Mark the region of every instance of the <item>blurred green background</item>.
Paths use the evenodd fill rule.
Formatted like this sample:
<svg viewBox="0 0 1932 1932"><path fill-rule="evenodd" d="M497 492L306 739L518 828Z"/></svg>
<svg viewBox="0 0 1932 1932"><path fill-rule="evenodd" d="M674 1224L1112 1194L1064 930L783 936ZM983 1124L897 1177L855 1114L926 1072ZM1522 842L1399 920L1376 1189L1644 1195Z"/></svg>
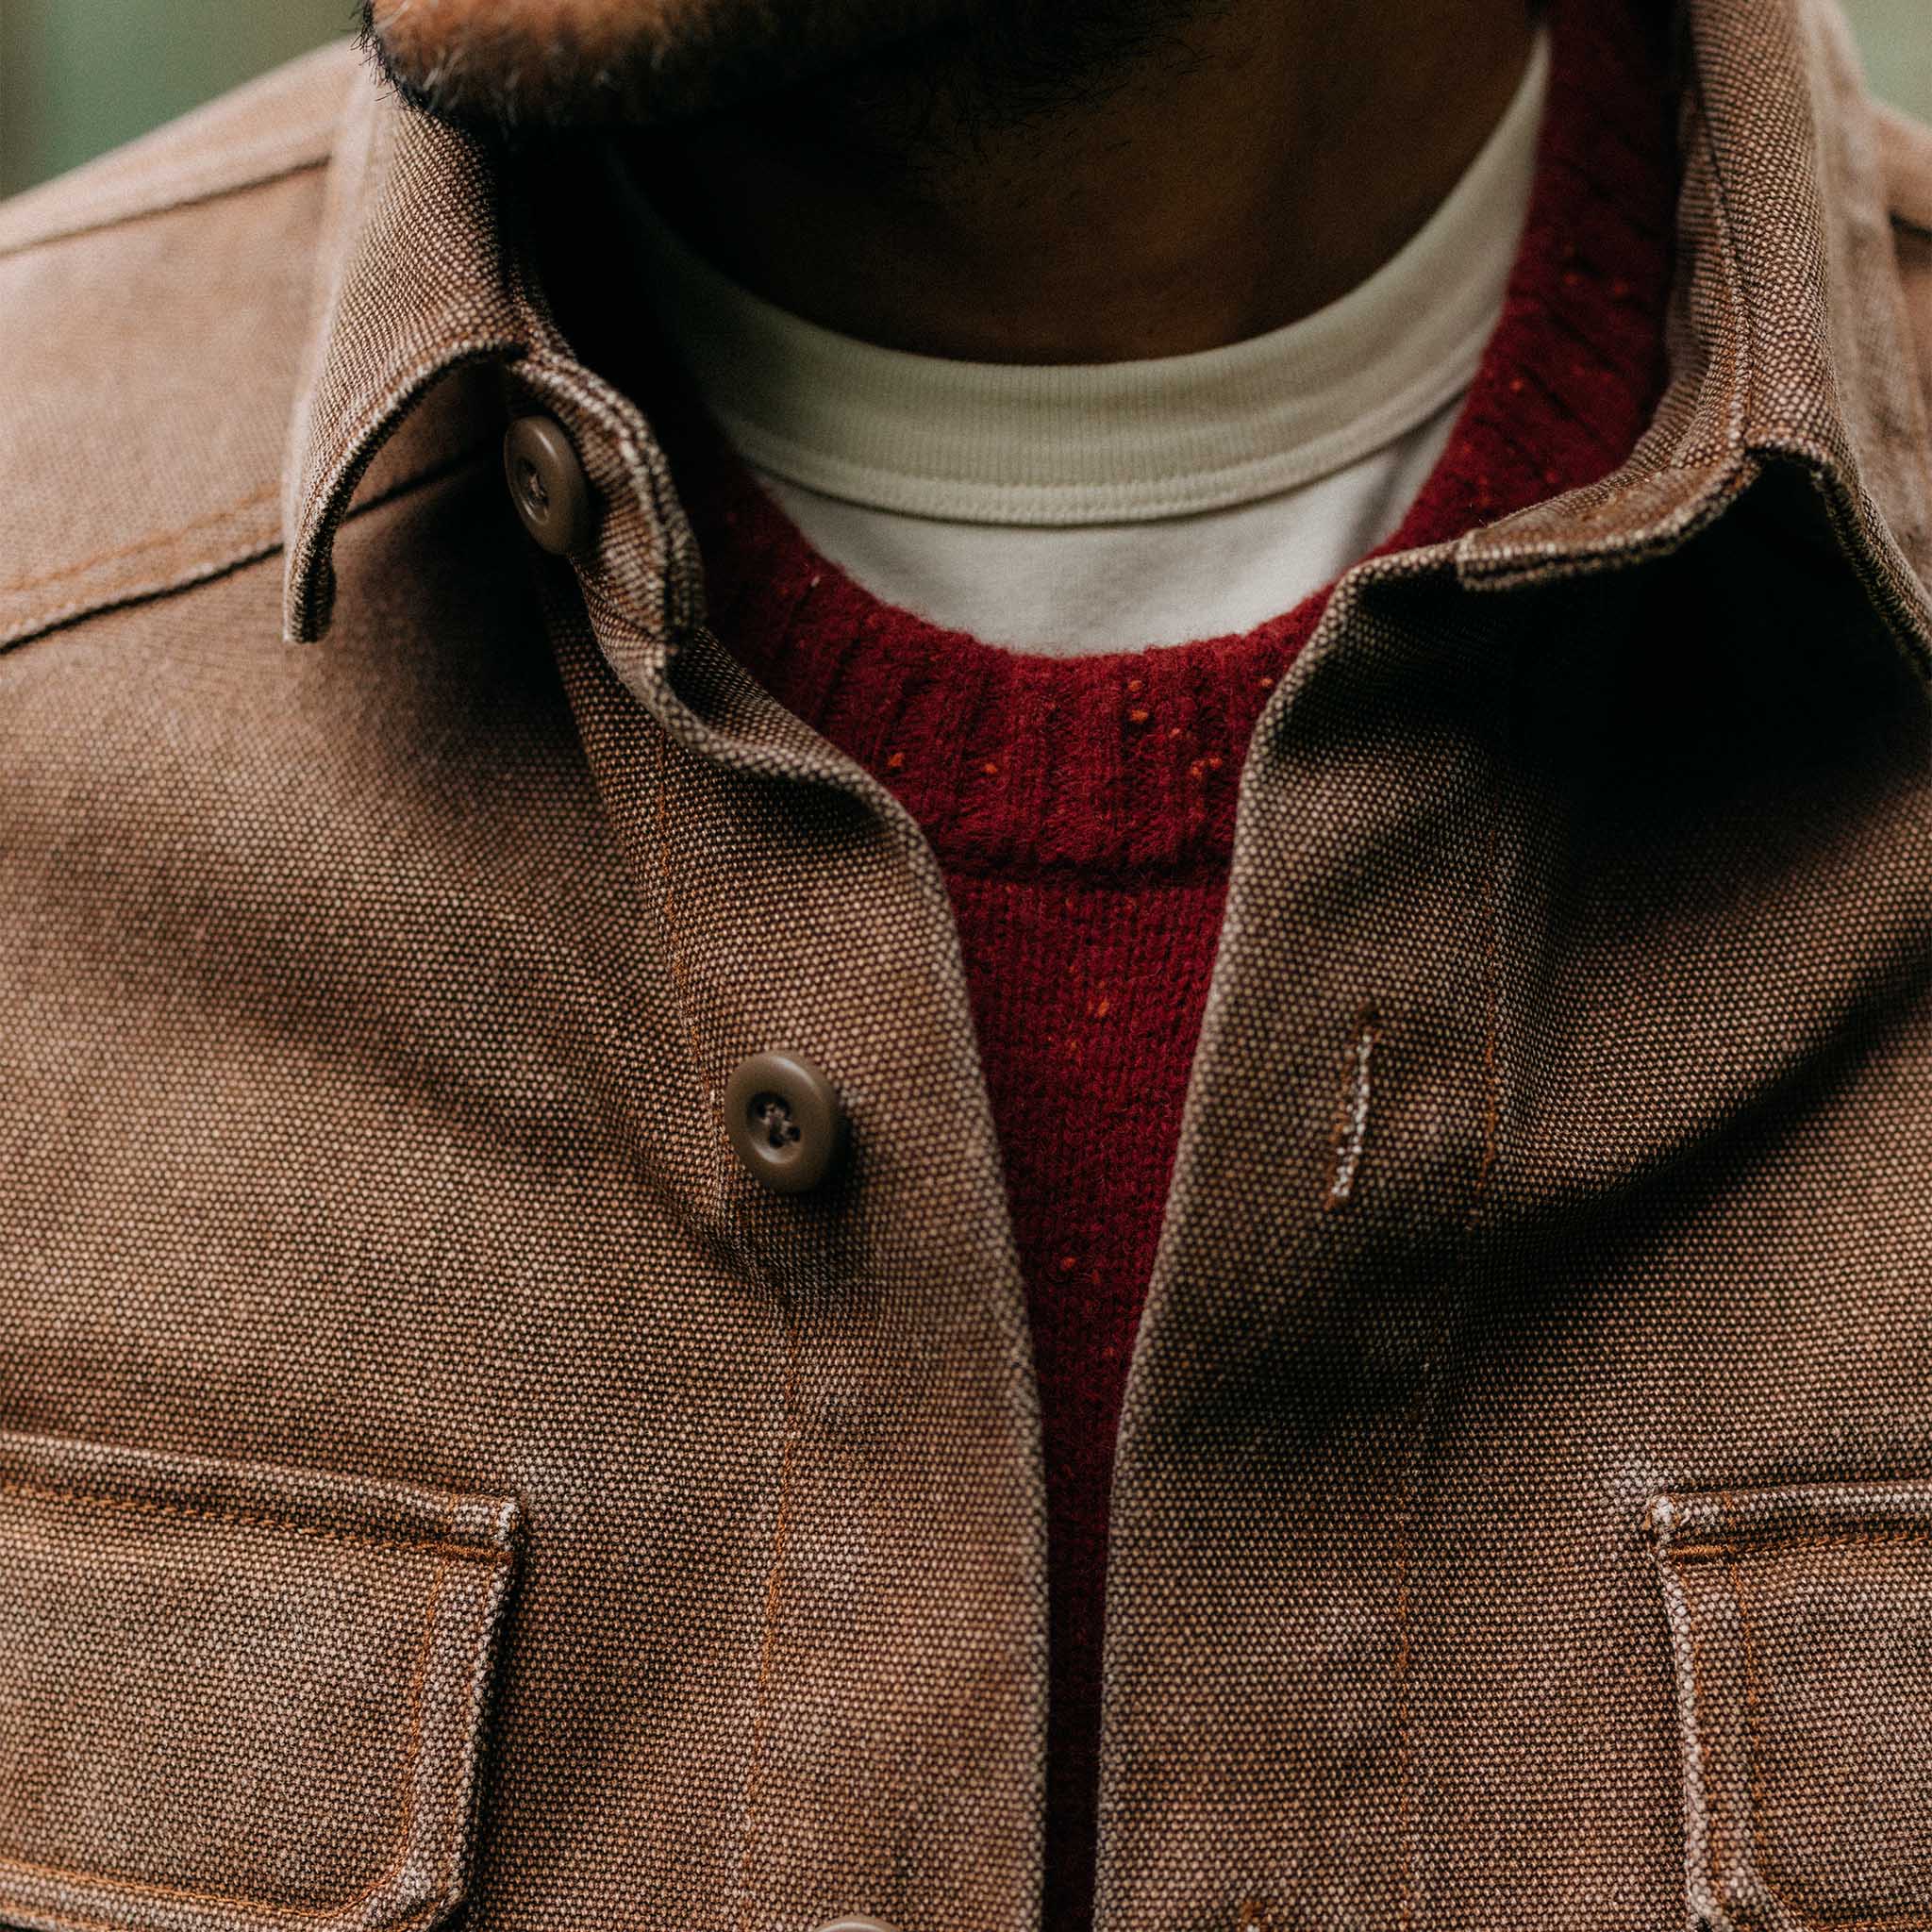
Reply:
<svg viewBox="0 0 1932 1932"><path fill-rule="evenodd" d="M358 11L357 0L0 0L0 193L12 192L72 167L310 47L352 29Z"/></svg>
<svg viewBox="0 0 1932 1932"><path fill-rule="evenodd" d="M74 165L337 33L347 31L356 14L354 0L0 0L0 193L12 192ZM1846 0L1877 92L1932 120L1932 0Z"/></svg>

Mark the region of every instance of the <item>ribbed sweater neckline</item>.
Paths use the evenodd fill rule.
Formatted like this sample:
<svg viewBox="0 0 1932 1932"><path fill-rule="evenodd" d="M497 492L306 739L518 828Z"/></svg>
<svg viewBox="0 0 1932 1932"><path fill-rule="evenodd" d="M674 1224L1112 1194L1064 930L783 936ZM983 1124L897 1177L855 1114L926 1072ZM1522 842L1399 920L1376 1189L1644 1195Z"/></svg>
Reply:
<svg viewBox="0 0 1932 1932"><path fill-rule="evenodd" d="M1150 884L1224 872L1230 857L1241 764L1261 707L1323 614L1327 589L1245 634L1100 656L1056 658L1004 651L883 603L814 550L718 436L668 426L680 490L706 559L713 625L724 642L776 698L896 791L952 874L1057 874ZM1638 441L1663 386L1662 317L1672 269L1667 210L1674 161L1668 106L1649 43L1588 0L1557 0L1551 16L1551 72L1534 191L1505 302L1443 456L1381 553L1429 546L1610 473Z"/></svg>

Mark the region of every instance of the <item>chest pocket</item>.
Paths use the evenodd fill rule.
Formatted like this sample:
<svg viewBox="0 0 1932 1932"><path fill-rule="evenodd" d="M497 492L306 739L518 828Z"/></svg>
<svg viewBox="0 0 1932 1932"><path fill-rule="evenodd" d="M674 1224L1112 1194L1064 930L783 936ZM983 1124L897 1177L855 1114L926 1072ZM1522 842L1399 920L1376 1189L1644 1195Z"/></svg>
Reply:
<svg viewBox="0 0 1932 1932"><path fill-rule="evenodd" d="M1649 1513L1674 1660L1685 1801L1688 1906L1691 1922L1755 1932L1821 1932L1822 1927L1932 1926L1932 1482L1896 1485L1808 1487L1657 1497Z"/></svg>
<svg viewBox="0 0 1932 1932"><path fill-rule="evenodd" d="M268 1928L419 1928L440 1924L464 1896L477 1754L494 1645L513 1560L515 1508L506 1500L0 1433L0 1924L103 1932L263 1932Z"/></svg>

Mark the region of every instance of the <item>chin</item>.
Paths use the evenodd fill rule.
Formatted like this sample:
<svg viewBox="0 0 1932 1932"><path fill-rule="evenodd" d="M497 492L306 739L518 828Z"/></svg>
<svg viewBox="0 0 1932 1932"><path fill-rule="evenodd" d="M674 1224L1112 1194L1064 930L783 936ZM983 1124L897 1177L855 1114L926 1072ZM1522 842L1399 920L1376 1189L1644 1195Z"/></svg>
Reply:
<svg viewBox="0 0 1932 1932"><path fill-rule="evenodd" d="M363 36L392 81L416 103L447 120L501 130L666 126L723 112L948 23L961 11L959 0L363 0Z"/></svg>

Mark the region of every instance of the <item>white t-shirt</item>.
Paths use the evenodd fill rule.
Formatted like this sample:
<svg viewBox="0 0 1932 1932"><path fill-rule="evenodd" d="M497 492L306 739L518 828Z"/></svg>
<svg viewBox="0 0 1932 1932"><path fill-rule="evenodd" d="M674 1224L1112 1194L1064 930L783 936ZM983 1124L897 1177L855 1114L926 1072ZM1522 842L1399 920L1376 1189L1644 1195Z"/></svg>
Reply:
<svg viewBox="0 0 1932 1932"><path fill-rule="evenodd" d="M758 298L701 259L630 190L661 325L724 435L816 549L885 601L996 645L1059 655L1125 650L1246 630L1299 603L1391 534L1440 455L1502 306L1529 200L1548 72L1547 40L1540 37L1514 97L1484 147L1425 226L1374 275L1334 304L1289 326L1214 351L1122 363L1055 366L984 364L904 354L825 330Z"/></svg>

